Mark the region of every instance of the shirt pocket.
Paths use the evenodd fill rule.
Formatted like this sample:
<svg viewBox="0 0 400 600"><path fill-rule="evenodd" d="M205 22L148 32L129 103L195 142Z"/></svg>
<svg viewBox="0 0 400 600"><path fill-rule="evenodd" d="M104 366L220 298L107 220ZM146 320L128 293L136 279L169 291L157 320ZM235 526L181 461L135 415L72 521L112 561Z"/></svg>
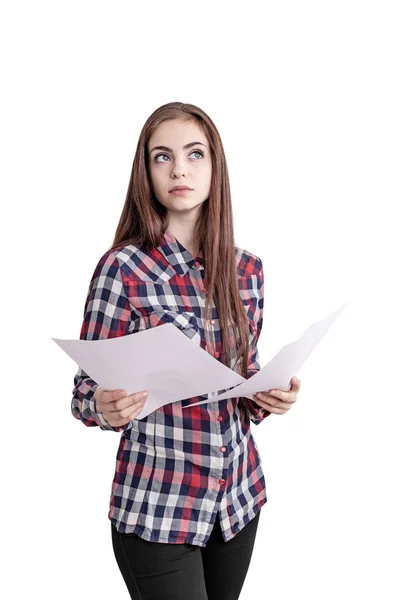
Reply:
<svg viewBox="0 0 400 600"><path fill-rule="evenodd" d="M179 308L170 309L166 309L159 307L155 307L150 309L147 316L149 327L156 327L167 323L171 323L179 329L196 344L200 345L201 341L201 334L197 318L194 312L187 311Z"/></svg>

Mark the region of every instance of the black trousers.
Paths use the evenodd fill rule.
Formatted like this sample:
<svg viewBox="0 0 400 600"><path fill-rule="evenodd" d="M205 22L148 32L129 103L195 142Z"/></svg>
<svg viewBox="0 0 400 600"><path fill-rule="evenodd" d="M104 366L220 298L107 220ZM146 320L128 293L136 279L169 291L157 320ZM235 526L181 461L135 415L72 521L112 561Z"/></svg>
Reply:
<svg viewBox="0 0 400 600"><path fill-rule="evenodd" d="M260 515L260 510L253 519L233 538L225 543L223 539L218 515L211 535L205 547L188 544L172 544L146 541L133 533L127 534L120 533L111 522L113 551L120 570L132 599L137 600L238 600L250 563Z"/></svg>

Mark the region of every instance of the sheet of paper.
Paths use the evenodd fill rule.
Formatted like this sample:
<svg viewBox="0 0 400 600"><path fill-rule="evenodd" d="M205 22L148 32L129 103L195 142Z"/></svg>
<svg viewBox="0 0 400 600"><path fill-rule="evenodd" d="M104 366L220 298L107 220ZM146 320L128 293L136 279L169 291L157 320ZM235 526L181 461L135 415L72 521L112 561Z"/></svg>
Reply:
<svg viewBox="0 0 400 600"><path fill-rule="evenodd" d="M308 357L346 306L347 302L325 318L309 326L298 340L286 345L257 373L234 388L224 393L217 395L212 398L213 401L243 396L252 399L254 394L260 391L268 391L272 389L279 389L285 391L290 390L290 379L295 376ZM191 405L191 407L212 401L208 399Z"/></svg>
<svg viewBox="0 0 400 600"><path fill-rule="evenodd" d="M142 390L148 390L148 399L137 418L141 419L165 404L189 399L195 396L208 395L206 399L194 404L188 404L185 408L220 400L243 396L251 399L256 392L273 389L290 390L290 378L297 373L309 355L314 349L347 304L347 302L327 317L311 325L298 340L284 346L276 356L256 374L247 380L220 362L196 344L172 324L167 324L132 334L110 339L93 341L52 339L97 383L105 389L125 389L129 395Z"/></svg>
<svg viewBox="0 0 400 600"><path fill-rule="evenodd" d="M205 394L210 390L225 390L246 380L217 360L190 339L171 323L163 325L120 337L94 341L53 339L95 382L105 389L125 389L128 395L143 390L148 390L148 398L141 413L137 418L141 419L163 405Z"/></svg>

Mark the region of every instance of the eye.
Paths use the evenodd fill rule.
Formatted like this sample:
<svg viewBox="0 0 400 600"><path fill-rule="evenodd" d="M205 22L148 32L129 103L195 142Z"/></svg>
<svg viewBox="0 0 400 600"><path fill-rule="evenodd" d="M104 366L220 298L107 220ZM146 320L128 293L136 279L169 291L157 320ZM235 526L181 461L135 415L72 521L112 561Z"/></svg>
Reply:
<svg viewBox="0 0 400 600"><path fill-rule="evenodd" d="M155 162L167 162L163 160L161 161L158 160L159 157L165 157L169 158L169 156L167 154L163 153L156 155L154 159ZM197 154L201 156L198 158L202 158L204 155L202 151L198 150L194 150L190 153L190 157L193 154Z"/></svg>
<svg viewBox="0 0 400 600"><path fill-rule="evenodd" d="M157 159L162 156L167 156L168 158L168 155L166 154L157 154L159 155L155 156L154 161L157 162L166 162L164 161L158 161Z"/></svg>

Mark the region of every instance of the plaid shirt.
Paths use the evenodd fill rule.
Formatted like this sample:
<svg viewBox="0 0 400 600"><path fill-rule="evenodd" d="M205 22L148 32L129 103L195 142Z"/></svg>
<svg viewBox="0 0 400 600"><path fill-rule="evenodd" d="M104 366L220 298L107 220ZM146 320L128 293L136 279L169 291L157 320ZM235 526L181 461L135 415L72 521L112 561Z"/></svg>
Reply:
<svg viewBox="0 0 400 600"><path fill-rule="evenodd" d="M121 533L134 533L147 541L205 546L219 512L224 541L230 540L253 518L267 501L264 476L257 446L250 430L250 420L257 425L270 414L251 400L243 397L214 401L182 410L186 406L214 396L216 392L163 405L143 419L134 419L124 426L111 427L97 408L93 396L98 384L79 367L74 379L72 414L87 426L121 432L111 493L108 517ZM172 323L218 360L222 359L223 351L218 318L214 301L212 305L211 341L206 342L203 319L206 292L204 285L204 268L201 254L194 258L168 230L158 247L146 253L132 244L113 251L108 250L100 259L92 276L86 301L80 339L97 340L122 336L166 323ZM240 294L249 318L249 378L260 369L257 344L263 322L263 270L261 260L256 256L235 246Z"/></svg>

